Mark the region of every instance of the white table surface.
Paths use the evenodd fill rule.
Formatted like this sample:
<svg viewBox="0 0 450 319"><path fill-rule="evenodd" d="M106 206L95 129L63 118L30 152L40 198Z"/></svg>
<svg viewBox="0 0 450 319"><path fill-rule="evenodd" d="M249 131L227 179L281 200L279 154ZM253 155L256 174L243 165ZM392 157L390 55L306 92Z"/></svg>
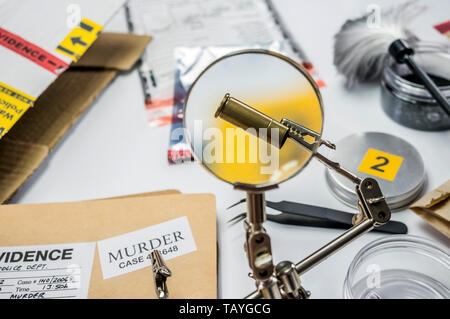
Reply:
<svg viewBox="0 0 450 319"><path fill-rule="evenodd" d="M143 95L137 72L133 71L119 75L83 115L56 147L37 171L19 191L13 199L12 203L28 203L74 201L167 189L177 189L186 193L214 193L217 201L219 255L219 298L240 298L254 290L254 281L247 276L249 269L243 248L245 238L242 225L227 228L226 220L234 214L244 211L244 205L227 213L225 208L246 195L212 176L198 164L168 165L167 154L169 127L151 128L147 125L143 101ZM357 16L365 12L368 4L373 3L385 4L389 1L300 1L280 0L274 2L290 30L311 59L327 86L322 91L325 108L324 138L336 141L354 132L379 131L394 134L410 142L420 151L425 164L427 175L426 191L430 191L450 178L449 168L450 152L450 132L422 132L403 127L389 119L381 110L379 86L375 84L361 86L351 91L345 90L343 78L338 75L332 63L333 35L347 18ZM324 262L302 276L303 285L312 292L312 298L341 298L344 279L350 262L361 247L383 235L378 233L369 233L347 246ZM272 239L272 247L275 261L288 260L297 262L339 235L342 230L324 229L281 225L268 222L266 227ZM301 174L282 184L278 189L265 194L272 201L288 200L329 207L350 212L353 210L335 199L327 188L324 177L324 166L313 160ZM430 238L449 248L450 241L409 210L393 213L393 219L408 224L409 234ZM124 12L120 11L106 27L106 31L126 31ZM429 1L441 14L450 12L450 1ZM444 14L441 21L448 19Z"/></svg>

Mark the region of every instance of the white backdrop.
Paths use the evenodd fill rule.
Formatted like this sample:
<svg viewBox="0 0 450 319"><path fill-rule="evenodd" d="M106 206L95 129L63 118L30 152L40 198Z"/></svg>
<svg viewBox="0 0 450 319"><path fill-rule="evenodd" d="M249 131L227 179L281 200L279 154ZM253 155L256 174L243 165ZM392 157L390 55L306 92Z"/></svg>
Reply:
<svg viewBox="0 0 450 319"><path fill-rule="evenodd" d="M134 70L118 77L81 118L57 146L39 169L13 199L13 203L26 203L72 201L175 188L187 193L214 193L217 200L219 253L219 296L223 298L241 298L254 289L253 281L247 276L249 269L243 249L244 233L242 225L227 228L226 220L246 208L241 206L227 213L226 207L244 197L244 193L233 190L231 186L219 181L196 163L170 166L167 161L167 154L169 127L151 128L147 125L143 101L143 94L137 72ZM311 59L327 86L322 91L325 108L324 138L336 141L354 132L369 131L379 131L391 133L408 141L418 149L424 160L428 180L426 192L449 180L450 132L427 132L417 131L400 126L388 118L381 109L378 85L363 85L350 92L345 89L343 78L338 75L332 63L333 36L347 18L357 16L365 12L368 4L375 3L385 4L393 1L300 1L280 0L274 2L290 30ZM303 285L312 292L312 298L341 298L343 283L348 266L358 250L367 243L384 234L370 233L346 247L323 263L302 276ZM271 236L275 261L288 260L297 262L340 234L341 230L322 229L281 225L268 222L266 228ZM335 199L328 190L324 178L324 167L314 160L300 175L281 185L279 189L267 193L267 198L274 201L288 200L329 207L349 212L353 211ZM428 237L448 247L450 241L424 222L411 211L405 210L393 213L393 219L403 221L408 225L410 234ZM450 12L450 1L426 1L445 22L449 17L444 14ZM123 9L122 9L105 30L127 32ZM430 26L428 31L433 37L438 35Z"/></svg>

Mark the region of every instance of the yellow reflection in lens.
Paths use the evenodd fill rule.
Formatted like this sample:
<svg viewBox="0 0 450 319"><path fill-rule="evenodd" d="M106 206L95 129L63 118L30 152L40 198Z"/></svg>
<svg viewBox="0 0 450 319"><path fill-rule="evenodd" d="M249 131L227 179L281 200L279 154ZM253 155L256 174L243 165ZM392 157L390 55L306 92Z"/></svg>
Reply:
<svg viewBox="0 0 450 319"><path fill-rule="evenodd" d="M249 134L243 130L236 130L235 126L221 119L217 127L221 130L223 138L222 145L226 146L223 153L224 163L204 163L208 168L221 178L232 183L260 184L273 183L277 183L290 177L306 164L312 154L300 148L300 146L288 139L281 149L269 145L253 135ZM316 94L311 91L306 94L299 94L281 98L276 101L255 101L253 107L277 120L284 118L290 119L317 132L321 132L322 128L322 116L320 112L320 106ZM264 148L262 151L276 156L277 151L279 156L279 162L276 168L271 166L276 164L274 160L270 160L271 156L268 156L264 164L260 155L260 147ZM238 142L238 136L234 136L232 140L230 138L231 134L226 135L228 129L235 131L236 135L241 134L245 137L245 146ZM242 153L245 157L244 163L238 161L239 154L242 160ZM231 159L228 150L233 149L233 158ZM257 155L256 162L254 162L255 153ZM273 172L268 174L263 172L270 172L273 168Z"/></svg>

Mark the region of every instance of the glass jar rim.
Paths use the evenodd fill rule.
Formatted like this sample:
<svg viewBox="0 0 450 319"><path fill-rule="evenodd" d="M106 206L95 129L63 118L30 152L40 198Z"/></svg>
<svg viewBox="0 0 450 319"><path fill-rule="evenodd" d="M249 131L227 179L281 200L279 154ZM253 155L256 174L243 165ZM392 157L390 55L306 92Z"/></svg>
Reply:
<svg viewBox="0 0 450 319"><path fill-rule="evenodd" d="M435 100L423 84L421 84L407 80L396 72L393 67L399 65L389 54L386 58L382 78L382 82L389 87L396 96L403 99L411 99L423 102L436 103ZM417 54L428 52L431 50L440 50L447 53L443 45L439 46L439 43L419 42L414 44L415 49ZM450 85L441 85L439 88L447 98L450 98Z"/></svg>

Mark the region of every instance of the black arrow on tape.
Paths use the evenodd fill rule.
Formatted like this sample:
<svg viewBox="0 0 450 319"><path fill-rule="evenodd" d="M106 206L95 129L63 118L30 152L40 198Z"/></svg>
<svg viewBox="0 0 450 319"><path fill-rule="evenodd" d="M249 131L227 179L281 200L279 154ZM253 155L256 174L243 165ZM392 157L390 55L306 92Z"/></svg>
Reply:
<svg viewBox="0 0 450 319"><path fill-rule="evenodd" d="M81 40L81 37L72 37L71 39L72 45L76 46L74 45L79 44L83 46L87 46L87 43Z"/></svg>

